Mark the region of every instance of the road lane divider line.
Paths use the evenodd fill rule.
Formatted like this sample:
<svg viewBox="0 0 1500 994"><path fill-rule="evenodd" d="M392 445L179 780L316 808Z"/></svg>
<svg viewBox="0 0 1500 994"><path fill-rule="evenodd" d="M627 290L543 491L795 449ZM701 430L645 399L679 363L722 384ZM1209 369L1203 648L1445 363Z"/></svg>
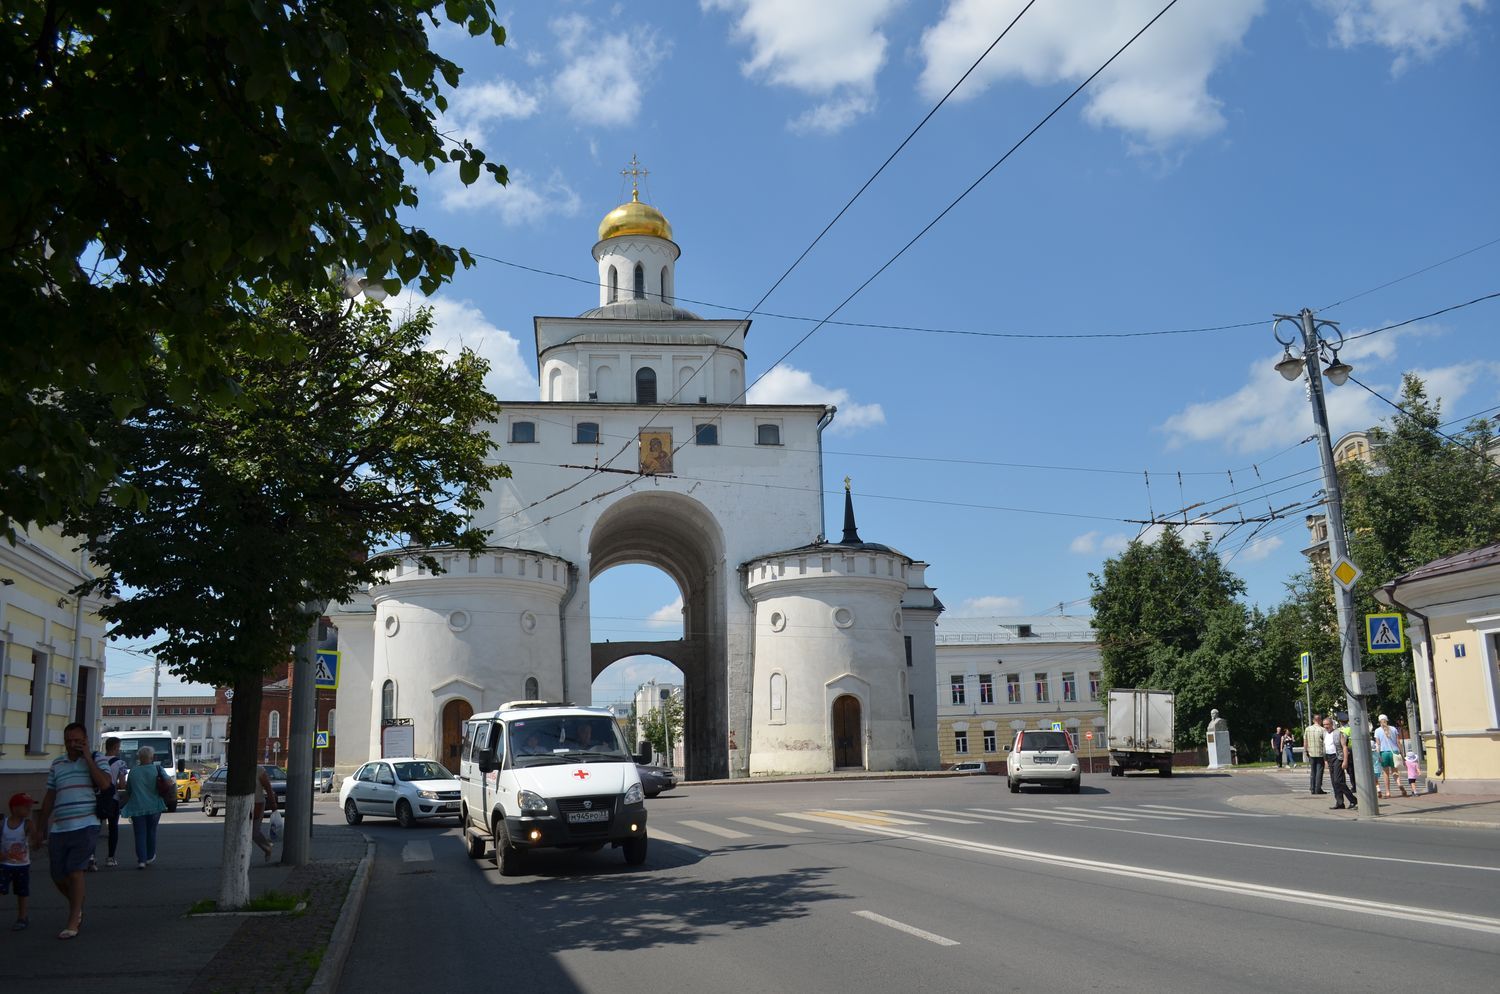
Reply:
<svg viewBox="0 0 1500 994"><path fill-rule="evenodd" d="M699 830L728 839L741 839L750 837L749 833L714 825L710 823L694 820L683 820L676 823L681 826Z"/></svg>
<svg viewBox="0 0 1500 994"><path fill-rule="evenodd" d="M1215 878L1155 868L1137 867L1096 860L869 825L852 827L857 831L1015 860L1192 889L1306 906L1320 911L1337 910L1361 917L1371 916L1401 921L1412 927L1430 925L1500 935L1500 919L1439 909L1408 906L1383 906L1368 899L1326 894L1310 894L1305 891L1235 880Z"/></svg>
<svg viewBox="0 0 1500 994"><path fill-rule="evenodd" d="M788 834L806 834L812 830L796 826L780 823L748 816L731 816L730 820L770 830Z"/></svg>
<svg viewBox="0 0 1500 994"><path fill-rule="evenodd" d="M1035 824L1028 819L987 813L977 813L977 810L924 809L923 810L939 814L947 814L987 821L1002 822L1016 824Z"/></svg>
<svg viewBox="0 0 1500 994"><path fill-rule="evenodd" d="M902 816L917 819L919 824L924 821L933 821L956 824L980 824L977 820L970 818L959 818L901 810L897 811L882 809L875 809L877 814Z"/></svg>
<svg viewBox="0 0 1500 994"><path fill-rule="evenodd" d="M883 925L941 946L954 946L961 945L958 941L924 930L870 911L861 910L852 912L855 916Z"/></svg>
<svg viewBox="0 0 1500 994"><path fill-rule="evenodd" d="M405 843L402 849L401 858L404 863L433 861L434 857L430 841L426 840L413 840Z"/></svg>

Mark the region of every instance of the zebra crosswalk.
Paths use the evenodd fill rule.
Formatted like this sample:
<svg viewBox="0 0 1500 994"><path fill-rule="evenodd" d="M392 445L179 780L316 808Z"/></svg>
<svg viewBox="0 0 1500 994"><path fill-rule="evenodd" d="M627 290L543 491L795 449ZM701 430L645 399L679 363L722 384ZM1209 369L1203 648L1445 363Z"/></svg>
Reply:
<svg viewBox="0 0 1500 994"><path fill-rule="evenodd" d="M820 808L783 812L764 817L730 815L720 819L702 817L671 820L657 816L651 823L650 834L654 840L686 846L701 851L736 845L754 845L766 837L808 834L818 828L871 827L919 830L957 825L1066 825L1088 827L1117 827L1129 824L1159 827L1170 821L1186 826L1207 821L1229 822L1234 819L1279 817L1275 815L1218 809L1213 811L1173 805L1140 803L1124 805L982 808L912 808L894 809Z"/></svg>

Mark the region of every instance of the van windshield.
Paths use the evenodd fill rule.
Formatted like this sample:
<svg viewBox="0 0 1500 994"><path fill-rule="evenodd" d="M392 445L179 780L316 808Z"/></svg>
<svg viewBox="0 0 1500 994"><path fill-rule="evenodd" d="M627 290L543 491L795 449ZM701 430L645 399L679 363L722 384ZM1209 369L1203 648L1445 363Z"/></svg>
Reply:
<svg viewBox="0 0 1500 994"><path fill-rule="evenodd" d="M508 723L508 751L513 765L518 767L585 762L632 762L632 758L626 750L615 721L610 717L588 715L542 717L519 719Z"/></svg>
<svg viewBox="0 0 1500 994"><path fill-rule="evenodd" d="M161 735L131 734L127 733L118 735L120 743L119 755L132 770L138 763L138 752L141 746L149 746L155 751L152 762L161 764L164 769L171 769L176 765L173 760L171 736Z"/></svg>

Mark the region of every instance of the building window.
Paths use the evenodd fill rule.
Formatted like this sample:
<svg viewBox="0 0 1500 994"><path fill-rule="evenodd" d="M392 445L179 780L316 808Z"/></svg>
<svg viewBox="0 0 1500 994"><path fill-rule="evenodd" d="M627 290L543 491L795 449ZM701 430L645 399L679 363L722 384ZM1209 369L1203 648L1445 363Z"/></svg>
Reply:
<svg viewBox="0 0 1500 994"><path fill-rule="evenodd" d="M618 301L618 272L616 266L610 265L608 272L608 293L607 302L612 303Z"/></svg>
<svg viewBox="0 0 1500 994"><path fill-rule="evenodd" d="M1035 698L1037 703L1046 703L1050 701L1050 693L1047 673L1035 673L1034 680L1036 696Z"/></svg>
<svg viewBox="0 0 1500 994"><path fill-rule="evenodd" d="M991 674L981 674L979 677L979 704L994 704L994 695L993 678Z"/></svg>
<svg viewBox="0 0 1500 994"><path fill-rule="evenodd" d="M985 753L995 753L997 750L997 738L996 731L992 729L987 729L983 731L983 748Z"/></svg>
<svg viewBox="0 0 1500 994"><path fill-rule="evenodd" d="M516 421L511 424L510 443L536 443L535 423L528 421Z"/></svg>
<svg viewBox="0 0 1500 994"><path fill-rule="evenodd" d="M954 750L956 754L964 755L968 753L968 740L966 731L956 731L954 734Z"/></svg>
<svg viewBox="0 0 1500 994"><path fill-rule="evenodd" d="M759 424L757 428L756 445L781 446L780 426L776 424Z"/></svg>
<svg viewBox="0 0 1500 994"><path fill-rule="evenodd" d="M648 366L637 371L635 376L636 394L636 404L655 404L657 400L657 380L655 371Z"/></svg>
<svg viewBox="0 0 1500 994"><path fill-rule="evenodd" d="M46 712L49 678L48 654L33 649L31 656L33 666L30 709L27 713L27 741L26 752L33 754L39 754L47 751L46 738Z"/></svg>
<svg viewBox="0 0 1500 994"><path fill-rule="evenodd" d="M1077 702L1076 674L1072 672L1064 672L1062 675L1062 700L1065 702Z"/></svg>
<svg viewBox="0 0 1500 994"><path fill-rule="evenodd" d="M527 700L540 700L539 683L535 677L528 677L525 682L524 687L524 698Z"/></svg>
<svg viewBox="0 0 1500 994"><path fill-rule="evenodd" d="M786 685L786 679L784 674L778 672L771 675L769 683L769 698L771 721L778 724L785 723Z"/></svg>
<svg viewBox="0 0 1500 994"><path fill-rule="evenodd" d="M961 705L965 703L965 677L962 675L954 675L950 677L950 687L951 703L955 705Z"/></svg>
<svg viewBox="0 0 1500 994"><path fill-rule="evenodd" d="M201 739L203 736L203 726L199 723L194 723L192 726L192 732L191 737L194 739Z"/></svg>
<svg viewBox="0 0 1500 994"><path fill-rule="evenodd" d="M915 711L914 694L908 694L908 711L910 718L910 723L912 728L915 729Z"/></svg>
<svg viewBox="0 0 1500 994"><path fill-rule="evenodd" d="M634 270L634 288L633 295L635 299L645 299L645 279L643 265L637 264Z"/></svg>
<svg viewBox="0 0 1500 994"><path fill-rule="evenodd" d="M717 425L711 423L695 424L695 444L700 445L718 445L718 436Z"/></svg>
<svg viewBox="0 0 1500 994"><path fill-rule="evenodd" d="M906 635L904 638L904 644L906 667L912 667L913 663L913 649L912 636Z"/></svg>
<svg viewBox="0 0 1500 994"><path fill-rule="evenodd" d="M272 739L279 739L281 736L281 717L279 711L274 710L270 712L268 722L268 737Z"/></svg>
<svg viewBox="0 0 1500 994"><path fill-rule="evenodd" d="M1089 678L1089 701L1098 701L1101 682L1101 675L1100 671L1090 671L1088 676Z"/></svg>
<svg viewBox="0 0 1500 994"><path fill-rule="evenodd" d="M391 721L395 716L395 692L394 681L387 679L383 685L381 695L381 712L382 722Z"/></svg>
<svg viewBox="0 0 1500 994"><path fill-rule="evenodd" d="M335 734L336 724L335 720L336 716L336 709L330 709L327 714L326 719L326 724L325 728L331 740Z"/></svg>
<svg viewBox="0 0 1500 994"><path fill-rule="evenodd" d="M672 303L672 297L669 282L669 272L667 267L663 266L660 275L660 283L659 294L660 298L663 303Z"/></svg>
<svg viewBox="0 0 1500 994"><path fill-rule="evenodd" d="M575 438L575 444L597 444L599 440L599 424L594 422L580 422L576 425Z"/></svg>
<svg viewBox="0 0 1500 994"><path fill-rule="evenodd" d="M1022 693L1018 674L1006 674L1007 703L1012 704L1019 704L1023 702Z"/></svg>

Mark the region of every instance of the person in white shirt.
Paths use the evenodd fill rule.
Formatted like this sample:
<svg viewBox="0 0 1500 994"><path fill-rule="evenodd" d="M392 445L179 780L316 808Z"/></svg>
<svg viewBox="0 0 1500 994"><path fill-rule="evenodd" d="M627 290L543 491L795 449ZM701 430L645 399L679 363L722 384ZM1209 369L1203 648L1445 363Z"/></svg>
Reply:
<svg viewBox="0 0 1500 994"><path fill-rule="evenodd" d="M1325 761L1331 773L1335 803L1332 810L1344 810L1346 796L1349 808L1358 808L1357 798L1348 784L1347 775L1350 750L1347 747L1347 741L1330 716L1324 720L1324 741Z"/></svg>

